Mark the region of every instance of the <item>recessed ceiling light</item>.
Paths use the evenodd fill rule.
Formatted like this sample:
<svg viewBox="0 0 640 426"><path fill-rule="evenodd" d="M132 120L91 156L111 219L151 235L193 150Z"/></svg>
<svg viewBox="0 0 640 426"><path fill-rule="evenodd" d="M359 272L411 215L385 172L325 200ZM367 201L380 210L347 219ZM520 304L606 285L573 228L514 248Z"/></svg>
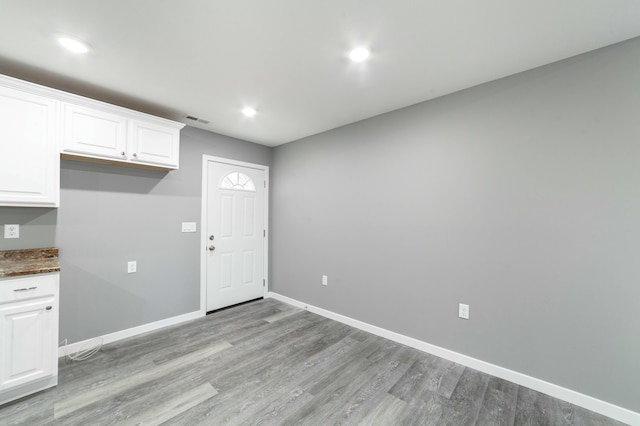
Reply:
<svg viewBox="0 0 640 426"><path fill-rule="evenodd" d="M253 108L249 107L245 107L242 111L243 114L247 117L252 117L256 115L257 111Z"/></svg>
<svg viewBox="0 0 640 426"><path fill-rule="evenodd" d="M65 48L71 52L80 54L87 53L90 49L88 44L78 39L67 36L58 36L57 39L60 44Z"/></svg>
<svg viewBox="0 0 640 426"><path fill-rule="evenodd" d="M359 47L354 49L349 53L349 57L352 61L357 62L363 62L369 57L370 53L369 49L365 47Z"/></svg>

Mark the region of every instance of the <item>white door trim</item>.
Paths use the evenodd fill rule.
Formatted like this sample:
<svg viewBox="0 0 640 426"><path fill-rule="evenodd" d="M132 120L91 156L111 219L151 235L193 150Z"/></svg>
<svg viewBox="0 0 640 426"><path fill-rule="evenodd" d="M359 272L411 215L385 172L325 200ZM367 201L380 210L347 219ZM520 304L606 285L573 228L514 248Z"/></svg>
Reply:
<svg viewBox="0 0 640 426"><path fill-rule="evenodd" d="M208 155L203 155L202 170L202 181L200 235L200 249L201 253L200 260L200 281L201 285L200 298L200 314L206 315L206 293L207 287L206 270L207 264L206 259L208 242L206 233L208 197L208 178L207 166L210 161L227 164L257 169L264 171L266 185L264 195L264 228L266 232L264 239L264 273L265 285L263 288L263 297L267 297L269 290L269 272L268 268L269 262L269 178L269 167L264 165L257 164L239 161Z"/></svg>

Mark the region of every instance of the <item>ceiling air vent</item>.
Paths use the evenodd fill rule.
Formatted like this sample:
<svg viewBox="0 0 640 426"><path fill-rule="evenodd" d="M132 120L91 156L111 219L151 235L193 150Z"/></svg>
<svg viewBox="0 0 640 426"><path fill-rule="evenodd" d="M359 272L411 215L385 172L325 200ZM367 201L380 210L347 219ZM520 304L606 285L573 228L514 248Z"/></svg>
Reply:
<svg viewBox="0 0 640 426"><path fill-rule="evenodd" d="M208 124L211 123L207 120L196 117L191 115L187 115L186 118L187 119L194 121L196 121L204 124Z"/></svg>

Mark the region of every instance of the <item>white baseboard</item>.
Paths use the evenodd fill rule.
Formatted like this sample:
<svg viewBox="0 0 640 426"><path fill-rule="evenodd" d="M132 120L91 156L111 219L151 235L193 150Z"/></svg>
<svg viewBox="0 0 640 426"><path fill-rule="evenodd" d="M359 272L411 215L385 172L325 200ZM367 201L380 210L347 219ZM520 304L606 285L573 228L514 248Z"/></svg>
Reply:
<svg viewBox="0 0 640 426"><path fill-rule="evenodd" d="M120 340L163 328L169 326L178 324L205 316L201 311L195 311L193 312L177 316L142 325L101 336L96 336L102 338L102 344L111 343ZM90 346L93 339L88 339L83 341L70 344L65 347L59 347L58 354L59 357L64 357L67 353L72 354Z"/></svg>
<svg viewBox="0 0 640 426"><path fill-rule="evenodd" d="M440 357L534 390L601 414L616 420L632 425L640 425L640 414L632 411L581 393L502 367L483 361L440 347L339 314L301 302L273 292L269 292L268 296L275 299L351 326L405 345Z"/></svg>

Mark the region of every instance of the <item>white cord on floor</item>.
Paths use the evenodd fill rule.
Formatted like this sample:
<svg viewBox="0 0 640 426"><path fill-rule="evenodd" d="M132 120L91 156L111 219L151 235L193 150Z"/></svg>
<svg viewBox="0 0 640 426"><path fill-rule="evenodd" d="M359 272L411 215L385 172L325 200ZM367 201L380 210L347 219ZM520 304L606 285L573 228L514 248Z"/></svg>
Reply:
<svg viewBox="0 0 640 426"><path fill-rule="evenodd" d="M68 354L68 339L65 338L60 344L63 348L64 353L67 358L73 361L83 361L90 358L94 355L100 350L103 345L103 341L102 337L98 337L85 342L80 348L80 350L73 354Z"/></svg>

